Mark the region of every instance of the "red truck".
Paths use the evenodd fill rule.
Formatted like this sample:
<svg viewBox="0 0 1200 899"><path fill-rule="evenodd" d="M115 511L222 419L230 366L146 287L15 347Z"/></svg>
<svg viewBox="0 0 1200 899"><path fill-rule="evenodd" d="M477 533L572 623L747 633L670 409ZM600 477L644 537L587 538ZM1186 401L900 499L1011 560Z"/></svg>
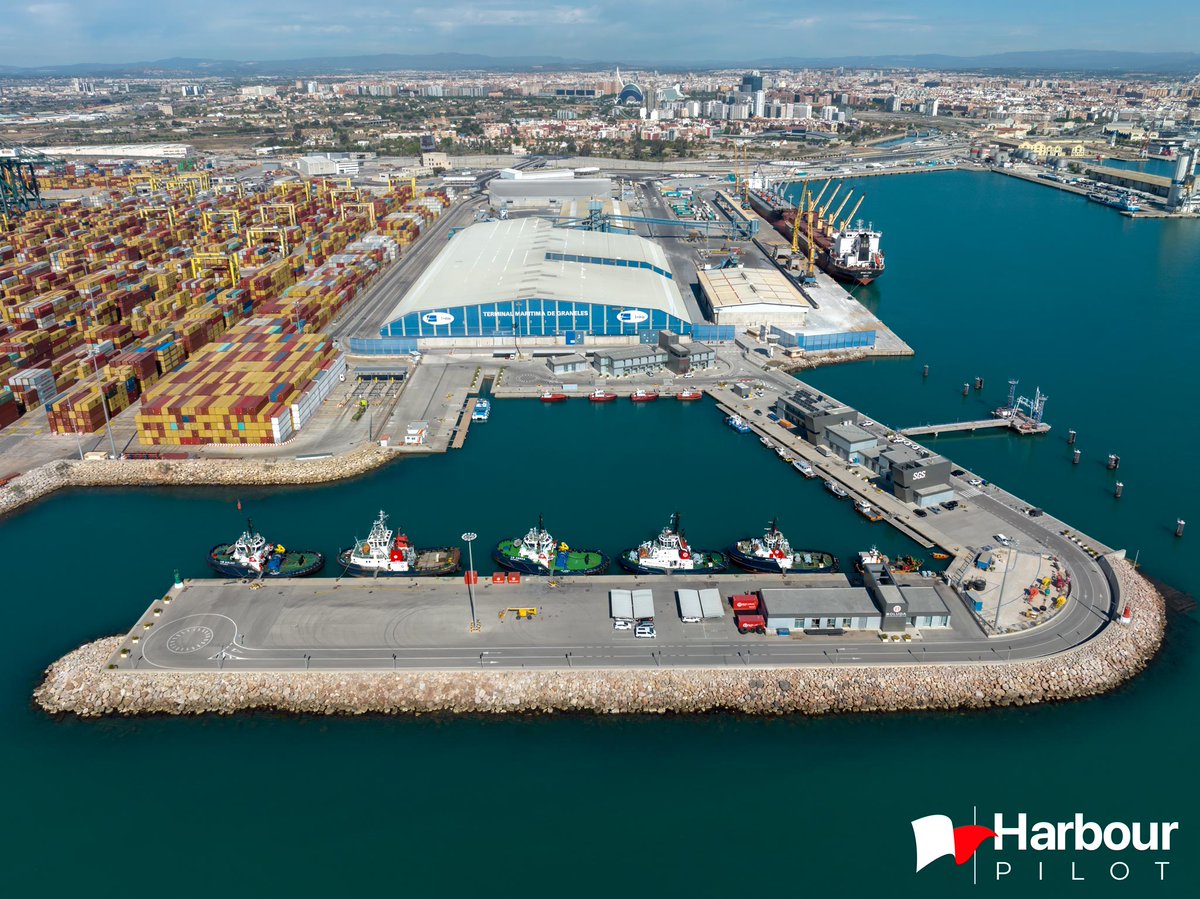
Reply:
<svg viewBox="0 0 1200 899"><path fill-rule="evenodd" d="M735 624L740 634L745 634L751 632L761 634L765 634L766 630L766 619L762 614L752 613L740 613L735 616Z"/></svg>
<svg viewBox="0 0 1200 899"><path fill-rule="evenodd" d="M759 609L759 599L757 595L753 594L744 594L731 596L731 606L735 612L757 612Z"/></svg>

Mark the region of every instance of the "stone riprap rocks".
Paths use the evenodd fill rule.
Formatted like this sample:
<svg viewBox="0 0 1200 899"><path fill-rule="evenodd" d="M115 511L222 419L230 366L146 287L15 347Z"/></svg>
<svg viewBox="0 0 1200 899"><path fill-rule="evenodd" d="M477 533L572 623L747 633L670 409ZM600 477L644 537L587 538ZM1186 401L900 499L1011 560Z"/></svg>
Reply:
<svg viewBox="0 0 1200 899"><path fill-rule="evenodd" d="M0 489L0 517L59 489L69 487L115 487L231 485L294 485L328 482L356 476L379 467L397 456L396 449L370 445L346 454L316 459L231 459L56 461L30 470Z"/></svg>
<svg viewBox="0 0 1200 899"><path fill-rule="evenodd" d="M1142 670L1162 644L1166 610L1161 595L1125 561L1112 563L1121 586L1121 604L1132 609L1131 625L1112 624L1092 641L1053 657L1034 661L955 665L932 665L568 671L179 673L106 670L106 664L123 638L114 637L87 644L50 666L34 700L48 712L80 715L229 713L259 709L315 714L487 713L581 711L597 713L692 713L728 711L756 714L859 712L1022 705L1084 697L1110 691Z"/></svg>

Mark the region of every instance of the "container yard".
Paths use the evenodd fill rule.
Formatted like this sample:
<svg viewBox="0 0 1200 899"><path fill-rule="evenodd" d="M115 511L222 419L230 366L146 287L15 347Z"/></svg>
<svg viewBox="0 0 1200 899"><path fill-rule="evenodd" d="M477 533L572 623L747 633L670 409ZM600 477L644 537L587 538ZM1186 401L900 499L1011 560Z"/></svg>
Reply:
<svg viewBox="0 0 1200 899"><path fill-rule="evenodd" d="M0 236L0 429L42 406L53 434L91 434L103 428L106 420L139 403L137 430L143 442L172 444L281 442L302 426L329 391L323 376L337 378L337 353L321 332L362 287L399 256L450 203L444 191L416 195L415 182L399 182L378 192L352 187L348 180L279 181L256 193L222 173L194 168L188 163L65 165L46 172L41 179L46 190L83 193L52 208L30 209Z"/></svg>

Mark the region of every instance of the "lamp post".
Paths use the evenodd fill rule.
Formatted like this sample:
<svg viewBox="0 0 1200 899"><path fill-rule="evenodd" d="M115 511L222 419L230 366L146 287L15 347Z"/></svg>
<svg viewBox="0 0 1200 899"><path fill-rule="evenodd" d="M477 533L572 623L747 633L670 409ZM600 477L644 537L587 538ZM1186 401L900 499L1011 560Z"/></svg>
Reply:
<svg viewBox="0 0 1200 899"><path fill-rule="evenodd" d="M478 538L476 533L468 531L462 534L462 539L468 543L468 549L469 565L466 579L468 591L471 615L471 626L472 630L478 630L478 622L475 611L473 595L473 583L475 576L475 572L473 562L473 541Z"/></svg>
<svg viewBox="0 0 1200 899"><path fill-rule="evenodd" d="M1006 561L1005 569L1002 578L1002 582L999 594L997 598L997 609L993 624L994 628L998 629L998 625L1001 607L1003 602L1005 587L1008 573L1012 564L1012 558L1014 555L1014 549L1019 554L1019 541L1013 540L1008 548L1009 550L1009 557Z"/></svg>
<svg viewBox="0 0 1200 899"><path fill-rule="evenodd" d="M103 391L103 381L101 377L96 352L97 347L93 346L91 355L99 393L112 456L114 460L118 458L106 401ZM93 325L96 323L96 312L94 296L90 301Z"/></svg>

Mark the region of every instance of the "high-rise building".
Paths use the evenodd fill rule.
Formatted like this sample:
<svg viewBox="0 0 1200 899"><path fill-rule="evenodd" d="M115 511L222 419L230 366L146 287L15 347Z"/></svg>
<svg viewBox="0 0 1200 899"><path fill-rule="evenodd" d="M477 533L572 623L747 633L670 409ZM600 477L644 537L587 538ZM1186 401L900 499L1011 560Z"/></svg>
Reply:
<svg viewBox="0 0 1200 899"><path fill-rule="evenodd" d="M763 77L757 71L743 76L740 88L741 92L752 93L764 90Z"/></svg>
<svg viewBox="0 0 1200 899"><path fill-rule="evenodd" d="M765 92L760 89L753 92L752 99L752 109L754 117L764 117L765 113Z"/></svg>

